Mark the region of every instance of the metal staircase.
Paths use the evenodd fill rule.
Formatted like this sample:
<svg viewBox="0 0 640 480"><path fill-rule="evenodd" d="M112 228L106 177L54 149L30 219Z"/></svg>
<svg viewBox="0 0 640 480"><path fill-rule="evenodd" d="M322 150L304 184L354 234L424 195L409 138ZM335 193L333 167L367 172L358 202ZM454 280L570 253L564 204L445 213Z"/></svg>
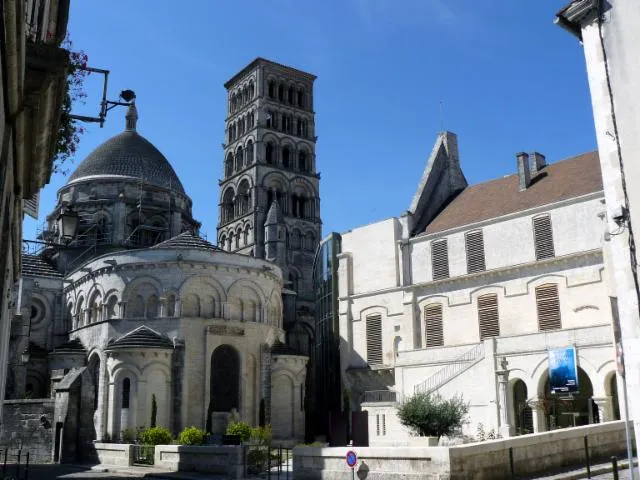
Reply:
<svg viewBox="0 0 640 480"><path fill-rule="evenodd" d="M484 358L484 341L475 346L471 349L453 360L424 381L414 387L414 393L424 393L429 394L435 391L458 375L469 369L479 362Z"/></svg>

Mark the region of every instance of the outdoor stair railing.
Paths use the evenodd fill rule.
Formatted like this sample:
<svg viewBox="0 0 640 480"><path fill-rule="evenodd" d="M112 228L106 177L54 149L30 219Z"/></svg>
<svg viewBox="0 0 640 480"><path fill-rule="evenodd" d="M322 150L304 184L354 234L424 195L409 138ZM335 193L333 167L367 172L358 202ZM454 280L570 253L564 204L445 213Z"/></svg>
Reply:
<svg viewBox="0 0 640 480"><path fill-rule="evenodd" d="M484 342L482 342L450 362L446 366L439 370L423 382L414 387L414 392L430 394L448 382L456 376L469 369L484 358Z"/></svg>

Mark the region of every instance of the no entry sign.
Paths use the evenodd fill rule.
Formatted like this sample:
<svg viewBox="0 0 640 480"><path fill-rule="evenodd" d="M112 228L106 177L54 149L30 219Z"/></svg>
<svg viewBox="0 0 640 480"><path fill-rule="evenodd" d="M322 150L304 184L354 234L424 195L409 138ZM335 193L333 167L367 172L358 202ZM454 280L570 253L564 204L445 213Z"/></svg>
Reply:
<svg viewBox="0 0 640 480"><path fill-rule="evenodd" d="M347 452L345 457L347 465L351 468L354 468L357 462L357 454L353 451L351 450Z"/></svg>

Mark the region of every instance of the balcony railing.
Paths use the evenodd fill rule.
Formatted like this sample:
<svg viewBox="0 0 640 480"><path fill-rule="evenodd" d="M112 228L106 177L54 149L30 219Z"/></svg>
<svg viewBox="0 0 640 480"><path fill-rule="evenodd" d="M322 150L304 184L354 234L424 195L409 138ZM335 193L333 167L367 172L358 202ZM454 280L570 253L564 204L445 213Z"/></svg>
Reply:
<svg viewBox="0 0 640 480"><path fill-rule="evenodd" d="M398 401L399 397L398 392L391 390L378 390L374 391L366 391L364 394L363 403L393 402L394 403Z"/></svg>

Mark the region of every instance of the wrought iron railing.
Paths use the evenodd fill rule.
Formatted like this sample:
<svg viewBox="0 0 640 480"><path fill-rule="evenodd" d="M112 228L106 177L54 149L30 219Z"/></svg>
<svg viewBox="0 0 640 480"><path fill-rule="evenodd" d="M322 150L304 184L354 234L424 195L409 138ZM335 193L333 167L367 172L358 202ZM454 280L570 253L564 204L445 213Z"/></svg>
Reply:
<svg viewBox="0 0 640 480"><path fill-rule="evenodd" d="M133 465L154 465L155 459L155 445L133 444Z"/></svg>
<svg viewBox="0 0 640 480"><path fill-rule="evenodd" d="M424 393L428 394L433 392L443 385L447 383L453 378L471 367L484 358L484 343L480 343L471 349L454 359L423 382L414 387L414 393Z"/></svg>
<svg viewBox="0 0 640 480"><path fill-rule="evenodd" d="M363 403L393 402L397 402L399 400L399 396L397 392L392 390L378 390L374 391L365 391L363 399Z"/></svg>

